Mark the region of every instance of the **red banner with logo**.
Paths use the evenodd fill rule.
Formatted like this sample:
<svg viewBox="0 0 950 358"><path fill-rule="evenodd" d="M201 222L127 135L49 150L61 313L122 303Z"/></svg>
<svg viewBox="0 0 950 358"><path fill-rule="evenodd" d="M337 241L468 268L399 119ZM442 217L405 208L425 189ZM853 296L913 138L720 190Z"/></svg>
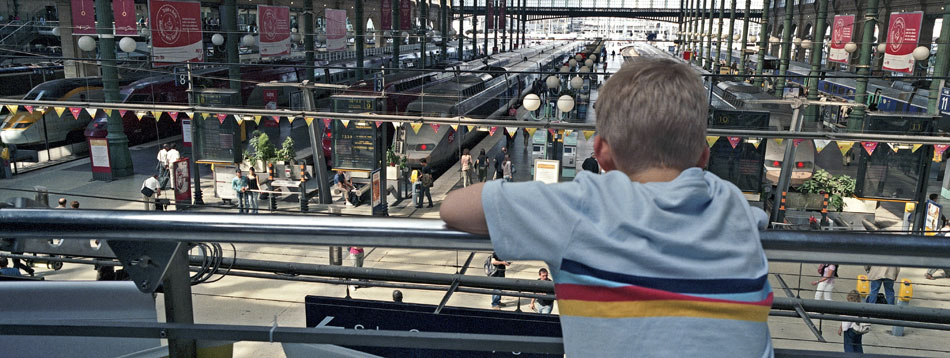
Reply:
<svg viewBox="0 0 950 358"><path fill-rule="evenodd" d="M278 94L278 90L274 89L267 89L263 91L263 99L264 105L266 109L277 109Z"/></svg>
<svg viewBox="0 0 950 358"><path fill-rule="evenodd" d="M381 4L380 11L381 11L380 18L381 22L380 27L381 30L390 30L392 26L392 11L391 0L381 0Z"/></svg>
<svg viewBox="0 0 950 358"><path fill-rule="evenodd" d="M346 47L346 23L347 19L345 10L325 9L326 23L327 51L343 51Z"/></svg>
<svg viewBox="0 0 950 358"><path fill-rule="evenodd" d="M411 28L412 11L411 4L412 4L410 0L400 0L400 7L399 11L400 15L400 30L410 30Z"/></svg>
<svg viewBox="0 0 950 358"><path fill-rule="evenodd" d="M258 5L259 43L259 50L262 57L286 55L290 55L290 16L289 7L279 6Z"/></svg>
<svg viewBox="0 0 950 358"><path fill-rule="evenodd" d="M853 29L855 16L853 15L836 15L834 17L830 48L828 56L828 61L843 63L848 63L849 54L845 49L845 45L852 40Z"/></svg>
<svg viewBox="0 0 950 358"><path fill-rule="evenodd" d="M134 0L113 0L112 7L113 7L115 28L115 34L121 36L134 36L138 35Z"/></svg>
<svg viewBox="0 0 950 358"><path fill-rule="evenodd" d="M86 34L96 34L95 21L95 10L93 0L71 0L71 9L73 26L72 33L81 35Z"/></svg>
<svg viewBox="0 0 950 358"><path fill-rule="evenodd" d="M493 30L494 28L494 17L493 0L486 0L486 29L489 30Z"/></svg>
<svg viewBox="0 0 950 358"><path fill-rule="evenodd" d="M908 73L913 73L915 61L912 55L913 50L917 47L919 37L924 13L922 12L913 12L909 13L891 13L887 36L886 50L884 56L883 69L897 72Z"/></svg>
<svg viewBox="0 0 950 358"><path fill-rule="evenodd" d="M171 174L173 181L176 205L179 203L190 203L191 199L191 185L189 158L185 157L178 160L172 163Z"/></svg>
<svg viewBox="0 0 950 358"><path fill-rule="evenodd" d="M507 0L500 0L500 4L498 10L498 28L504 30L506 27L506 18L505 16L507 4Z"/></svg>
<svg viewBox="0 0 950 358"><path fill-rule="evenodd" d="M159 0L150 0L149 5L152 44L153 66L167 65L179 62L198 62L203 61L202 34L200 4L196 2Z"/></svg>

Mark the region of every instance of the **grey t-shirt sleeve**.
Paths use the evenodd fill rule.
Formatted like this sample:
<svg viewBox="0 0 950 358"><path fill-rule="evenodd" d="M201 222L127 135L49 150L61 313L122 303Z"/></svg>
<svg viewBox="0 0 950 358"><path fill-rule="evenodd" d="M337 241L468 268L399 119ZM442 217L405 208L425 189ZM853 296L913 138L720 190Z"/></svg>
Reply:
<svg viewBox="0 0 950 358"><path fill-rule="evenodd" d="M497 180L486 183L482 192L483 209L494 248L499 257L505 260L543 260L553 267L557 267L571 238L574 226L584 216L585 199L583 186L575 182L555 184L546 184L539 182L526 182L514 183Z"/></svg>

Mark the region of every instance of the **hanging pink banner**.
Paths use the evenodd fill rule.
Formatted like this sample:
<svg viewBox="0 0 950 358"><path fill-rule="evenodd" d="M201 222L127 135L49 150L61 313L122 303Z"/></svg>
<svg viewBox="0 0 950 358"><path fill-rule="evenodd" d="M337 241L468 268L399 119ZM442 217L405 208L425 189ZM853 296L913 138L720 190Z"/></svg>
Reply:
<svg viewBox="0 0 950 358"><path fill-rule="evenodd" d="M872 155L879 143L875 142L861 142L863 148L865 149L869 156Z"/></svg>
<svg viewBox="0 0 950 358"><path fill-rule="evenodd" d="M138 34L134 0L113 0L112 7L113 7L115 28L115 34L121 36L137 36Z"/></svg>
<svg viewBox="0 0 950 358"><path fill-rule="evenodd" d="M258 5L259 43L259 50L262 57L286 55L290 55L290 16L289 7L281 6L276 6Z"/></svg>
<svg viewBox="0 0 950 358"><path fill-rule="evenodd" d="M196 2L160 0L150 0L149 7L152 45L153 65L158 66L168 65L180 62L201 62L203 57L200 3Z"/></svg>
<svg viewBox="0 0 950 358"><path fill-rule="evenodd" d="M437 134L440 127L440 125L435 123L434 123L432 124L430 125Z"/></svg>
<svg viewBox="0 0 950 358"><path fill-rule="evenodd" d="M343 51L346 47L346 10L325 9L326 19L327 51Z"/></svg>
<svg viewBox="0 0 950 358"><path fill-rule="evenodd" d="M849 55L845 48L847 43L852 41L852 35L855 15L836 15L834 17L830 48L828 56L828 61L843 63L848 63Z"/></svg>
<svg viewBox="0 0 950 358"><path fill-rule="evenodd" d="M401 0L400 3L399 14L400 12L400 30L411 30L412 20L412 4L410 0Z"/></svg>
<svg viewBox="0 0 950 358"><path fill-rule="evenodd" d="M380 18L381 22L380 27L381 30L390 30L392 26L392 14L393 16L391 1L389 0L381 0L381 4L380 11L381 11Z"/></svg>
<svg viewBox="0 0 950 358"><path fill-rule="evenodd" d="M486 29L489 30L493 30L494 28L494 14L493 3L492 5L493 0L486 0Z"/></svg>
<svg viewBox="0 0 950 358"><path fill-rule="evenodd" d="M95 12L93 0L71 0L71 8L73 28L71 33L80 35L87 34L96 34L95 21Z"/></svg>
<svg viewBox="0 0 950 358"><path fill-rule="evenodd" d="M498 28L502 30L506 29L506 19L505 14L506 12L507 0L500 0L500 3L498 9Z"/></svg>
<svg viewBox="0 0 950 358"><path fill-rule="evenodd" d="M915 61L912 54L918 43L924 12L912 12L910 13L891 13L887 36L887 41L883 64L883 69L897 72L908 73L913 73Z"/></svg>
<svg viewBox="0 0 950 358"><path fill-rule="evenodd" d="M732 148L735 149L740 142L741 141L741 137L727 137L728 140Z"/></svg>

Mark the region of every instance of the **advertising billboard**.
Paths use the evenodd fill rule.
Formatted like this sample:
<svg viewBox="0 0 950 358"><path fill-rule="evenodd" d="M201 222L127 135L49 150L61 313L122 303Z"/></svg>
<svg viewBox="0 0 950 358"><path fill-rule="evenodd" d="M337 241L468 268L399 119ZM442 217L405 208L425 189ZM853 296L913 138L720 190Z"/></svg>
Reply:
<svg viewBox="0 0 950 358"><path fill-rule="evenodd" d="M200 3L196 2L160 0L150 0L149 5L152 44L153 66L159 66L173 64L179 62L201 62L203 58L201 16Z"/></svg>
<svg viewBox="0 0 950 358"><path fill-rule="evenodd" d="M912 54L918 43L919 35L923 18L923 12L912 12L908 13L892 13L890 19L887 35L886 51L884 56L883 69L897 72L908 73L913 73L915 61Z"/></svg>
<svg viewBox="0 0 950 358"><path fill-rule="evenodd" d="M828 57L828 61L843 63L848 63L849 54L845 49L845 45L852 40L853 27L854 23L854 15L834 15L831 43Z"/></svg>
<svg viewBox="0 0 950 358"><path fill-rule="evenodd" d="M286 55L290 55L290 14L289 7L281 6L258 5L259 43L259 50L262 57Z"/></svg>

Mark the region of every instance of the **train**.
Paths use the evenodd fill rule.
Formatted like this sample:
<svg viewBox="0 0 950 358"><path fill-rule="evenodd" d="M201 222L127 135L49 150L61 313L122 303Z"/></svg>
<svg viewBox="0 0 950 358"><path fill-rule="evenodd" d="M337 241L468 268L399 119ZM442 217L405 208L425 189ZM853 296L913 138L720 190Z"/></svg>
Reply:
<svg viewBox="0 0 950 358"><path fill-rule="evenodd" d="M7 115L0 125L0 138L4 143L18 145L26 147L48 143L56 143L65 141L69 139L81 138L82 131L91 119L90 115L85 111L79 112L79 118L75 118L72 114L64 113L60 116L51 108L44 112L37 110L31 111L23 110ZM31 90L21 99L28 100L33 100L83 102L102 102L104 98L101 78L86 77L82 78L61 79L44 82Z"/></svg>

